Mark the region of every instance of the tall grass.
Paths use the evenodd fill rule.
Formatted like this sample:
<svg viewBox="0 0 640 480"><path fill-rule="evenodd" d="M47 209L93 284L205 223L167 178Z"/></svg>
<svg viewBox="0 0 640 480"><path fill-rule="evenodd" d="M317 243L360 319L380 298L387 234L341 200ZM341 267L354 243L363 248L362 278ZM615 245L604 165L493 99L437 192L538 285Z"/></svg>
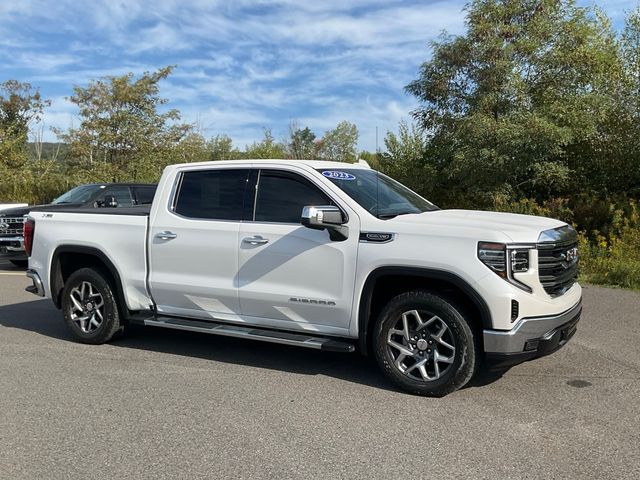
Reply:
<svg viewBox="0 0 640 480"><path fill-rule="evenodd" d="M581 279L586 282L597 284L611 285L627 288L640 289L640 215L637 204L633 203L630 216L622 216L618 211L614 216L611 232L606 236L598 232L592 232L591 239L585 232L581 232L579 250L581 258Z"/></svg>

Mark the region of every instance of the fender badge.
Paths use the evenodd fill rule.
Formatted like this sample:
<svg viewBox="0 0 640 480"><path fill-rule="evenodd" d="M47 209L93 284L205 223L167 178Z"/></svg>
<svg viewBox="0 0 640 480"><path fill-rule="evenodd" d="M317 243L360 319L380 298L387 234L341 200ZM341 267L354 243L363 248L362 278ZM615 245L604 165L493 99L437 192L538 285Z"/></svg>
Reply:
<svg viewBox="0 0 640 480"><path fill-rule="evenodd" d="M359 238L361 242L376 243L384 243L391 242L394 238L395 234L386 232L361 232Z"/></svg>

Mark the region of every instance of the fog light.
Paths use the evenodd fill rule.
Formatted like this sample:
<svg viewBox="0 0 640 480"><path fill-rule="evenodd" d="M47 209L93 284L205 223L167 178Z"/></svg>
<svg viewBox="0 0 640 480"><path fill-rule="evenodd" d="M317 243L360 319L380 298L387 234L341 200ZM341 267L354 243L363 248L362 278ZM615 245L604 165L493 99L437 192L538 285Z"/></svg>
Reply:
<svg viewBox="0 0 640 480"><path fill-rule="evenodd" d="M539 344L539 340L530 340L525 343L525 351L530 351L537 350Z"/></svg>
<svg viewBox="0 0 640 480"><path fill-rule="evenodd" d="M516 300L511 300L511 321L512 323L518 318L519 314L519 302Z"/></svg>

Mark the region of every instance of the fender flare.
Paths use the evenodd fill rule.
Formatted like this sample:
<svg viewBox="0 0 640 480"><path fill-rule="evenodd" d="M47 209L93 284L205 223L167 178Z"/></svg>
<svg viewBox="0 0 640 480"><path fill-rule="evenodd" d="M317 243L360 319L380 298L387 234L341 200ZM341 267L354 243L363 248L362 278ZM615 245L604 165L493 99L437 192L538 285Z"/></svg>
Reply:
<svg viewBox="0 0 640 480"><path fill-rule="evenodd" d="M360 297L358 313L358 340L360 351L366 352L368 347L367 342L370 324L371 305L374 288L379 278L389 275L414 277L432 280L441 280L451 284L463 292L480 313L480 319L484 328L492 328L492 317L488 305L482 297L468 282L452 272L435 269L417 267L395 266L385 266L377 268L370 272L366 280Z"/></svg>
<svg viewBox="0 0 640 480"><path fill-rule="evenodd" d="M126 310L126 299L122 285L121 277L116 267L106 254L98 248L78 245L60 245L55 250L52 256L50 267L50 288L52 299L57 308L62 308L59 299L59 294L64 284L59 260L60 254L67 253L73 253L91 256L97 258L105 267L112 276L115 282L116 294L121 306Z"/></svg>

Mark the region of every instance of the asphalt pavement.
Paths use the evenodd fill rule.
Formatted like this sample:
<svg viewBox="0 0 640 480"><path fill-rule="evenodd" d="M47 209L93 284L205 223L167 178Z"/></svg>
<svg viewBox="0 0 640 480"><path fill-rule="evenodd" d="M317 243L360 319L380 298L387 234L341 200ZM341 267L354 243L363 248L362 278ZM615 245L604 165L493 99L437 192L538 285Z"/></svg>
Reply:
<svg viewBox="0 0 640 480"><path fill-rule="evenodd" d="M104 346L86 346L72 341L54 304L23 291L28 282L22 271L0 262L0 479L275 478L405 478L409 479L446 478L640 478L640 293L588 286L584 290L584 314L575 337L556 354L515 367L501 376L483 376L466 388L441 399L420 398L395 390L378 371L373 361L354 354L336 354L229 338L151 328L136 328L129 335Z"/></svg>

